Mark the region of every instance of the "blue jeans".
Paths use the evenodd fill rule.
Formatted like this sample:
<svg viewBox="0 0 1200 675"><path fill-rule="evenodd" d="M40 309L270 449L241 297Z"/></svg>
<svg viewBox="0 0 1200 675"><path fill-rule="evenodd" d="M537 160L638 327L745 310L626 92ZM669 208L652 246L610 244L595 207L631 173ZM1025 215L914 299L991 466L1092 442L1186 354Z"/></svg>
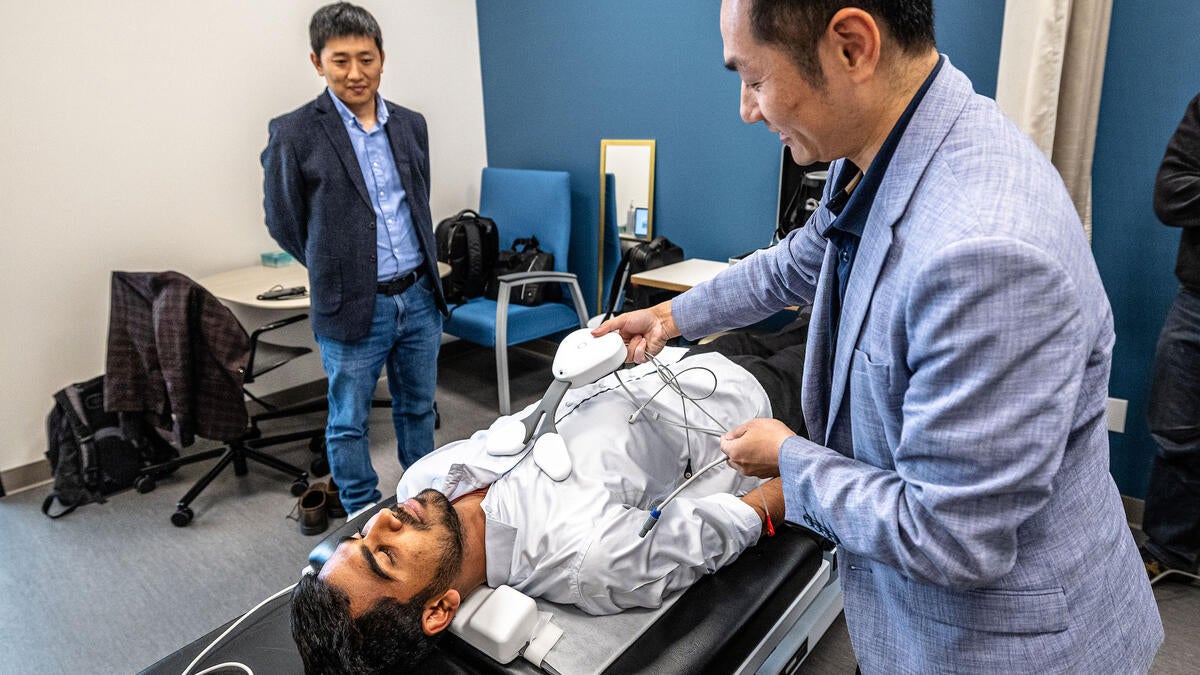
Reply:
<svg viewBox="0 0 1200 675"><path fill-rule="evenodd" d="M381 499L377 475L371 464L368 431L371 402L382 368L386 365L399 460L402 467L406 467L434 449L434 400L437 376L437 360L441 339L443 319L435 304L428 275L401 294L393 296L377 295L371 329L367 336L352 343L317 337L324 369L329 381L328 399L329 411L326 433L327 450L332 476L338 486L340 499L349 513Z"/></svg>
<svg viewBox="0 0 1200 675"><path fill-rule="evenodd" d="M1153 463L1142 528L1148 537L1146 545L1151 553L1168 565L1194 571L1200 561L1200 296L1182 288L1167 316L1157 345L1153 383L1149 404L1149 427L1159 449Z"/></svg>

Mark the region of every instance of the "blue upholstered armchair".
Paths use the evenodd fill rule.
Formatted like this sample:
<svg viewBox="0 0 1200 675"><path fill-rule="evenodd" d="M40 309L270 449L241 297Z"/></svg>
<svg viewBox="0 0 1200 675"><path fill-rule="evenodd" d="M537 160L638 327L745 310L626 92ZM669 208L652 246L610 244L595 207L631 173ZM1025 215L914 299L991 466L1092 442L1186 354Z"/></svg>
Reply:
<svg viewBox="0 0 1200 675"><path fill-rule="evenodd" d="M507 347L584 326L587 320L587 310L575 275L566 271L569 249L571 222L569 174L565 172L485 168L482 175L479 213L495 221L499 235L499 245L502 250L510 247L515 239L536 236L541 250L553 253L555 271L517 273L501 276L498 300L476 297L457 307L445 324L444 332L473 343L495 347L500 414L509 414L511 408L508 371ZM569 290L562 302L548 302L535 306L514 305L509 302L509 289L521 283L559 282Z"/></svg>

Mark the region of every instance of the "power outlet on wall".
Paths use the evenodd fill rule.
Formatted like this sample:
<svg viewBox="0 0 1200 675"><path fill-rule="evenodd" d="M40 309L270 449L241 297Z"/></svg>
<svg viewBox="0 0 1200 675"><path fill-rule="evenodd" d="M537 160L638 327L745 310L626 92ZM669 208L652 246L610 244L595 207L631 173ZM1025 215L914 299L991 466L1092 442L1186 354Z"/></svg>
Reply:
<svg viewBox="0 0 1200 675"><path fill-rule="evenodd" d="M1118 399L1109 397L1107 403L1107 419L1108 431L1119 433L1124 433L1128 401L1124 399Z"/></svg>

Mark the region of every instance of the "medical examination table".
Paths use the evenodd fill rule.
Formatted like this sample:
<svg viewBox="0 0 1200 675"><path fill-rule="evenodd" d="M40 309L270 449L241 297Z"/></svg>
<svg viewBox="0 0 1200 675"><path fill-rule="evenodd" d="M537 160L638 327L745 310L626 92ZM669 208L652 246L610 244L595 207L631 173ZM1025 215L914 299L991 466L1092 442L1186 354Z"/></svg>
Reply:
<svg viewBox="0 0 1200 675"><path fill-rule="evenodd" d="M539 611L549 611L565 633L544 660L560 675L591 673L792 673L843 608L837 576L835 551L823 550L817 538L798 528L786 525L742 554L735 562L671 597L658 610L637 609L606 617L591 617L574 608L537 600ZM242 662L258 675L303 673L301 660L290 634L289 593L262 607L233 631L193 669L193 673L224 661ZM420 672L443 673L536 673L541 672L522 658L502 666L455 636L447 633ZM179 675L233 620L148 667L143 673ZM334 541L358 531L377 509L395 504L393 499L339 527L326 538Z"/></svg>

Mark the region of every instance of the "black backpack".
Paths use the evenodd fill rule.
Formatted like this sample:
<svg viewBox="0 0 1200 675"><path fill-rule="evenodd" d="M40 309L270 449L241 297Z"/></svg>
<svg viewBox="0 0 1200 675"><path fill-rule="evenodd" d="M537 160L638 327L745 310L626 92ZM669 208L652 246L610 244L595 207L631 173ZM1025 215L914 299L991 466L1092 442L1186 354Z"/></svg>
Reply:
<svg viewBox="0 0 1200 675"><path fill-rule="evenodd" d="M603 319L606 320L615 314L647 308L678 294L672 291L653 288L628 286L628 280L631 275L682 261L684 257L683 249L669 241L666 237L659 236L648 242L641 242L625 250L615 273ZM621 295L624 290L624 301L619 311L616 304Z"/></svg>
<svg viewBox="0 0 1200 675"><path fill-rule="evenodd" d="M104 503L107 495L133 486L142 468L177 457L178 451L145 425L140 416L121 416L105 411L103 405L104 375L84 382L70 385L54 394L55 404L47 418L48 447L46 455L53 473L53 490L43 502L42 512L51 518L59 518L90 502ZM56 498L62 510L57 513L50 512Z"/></svg>
<svg viewBox="0 0 1200 675"><path fill-rule="evenodd" d="M499 252L493 275L489 280L484 294L487 299L497 300L499 293L499 276L512 273L525 272L554 271L554 257L552 253L540 250L537 236L526 238L516 239L510 249ZM561 289L558 282L536 283L510 286L510 303L531 306L539 305L546 301L555 302L561 299Z"/></svg>
<svg viewBox="0 0 1200 675"><path fill-rule="evenodd" d="M440 222L435 229L438 260L450 265L451 271L443 280L443 289L446 302L460 305L470 298L484 295L488 281L493 275L499 248L498 232L494 221L468 209Z"/></svg>

